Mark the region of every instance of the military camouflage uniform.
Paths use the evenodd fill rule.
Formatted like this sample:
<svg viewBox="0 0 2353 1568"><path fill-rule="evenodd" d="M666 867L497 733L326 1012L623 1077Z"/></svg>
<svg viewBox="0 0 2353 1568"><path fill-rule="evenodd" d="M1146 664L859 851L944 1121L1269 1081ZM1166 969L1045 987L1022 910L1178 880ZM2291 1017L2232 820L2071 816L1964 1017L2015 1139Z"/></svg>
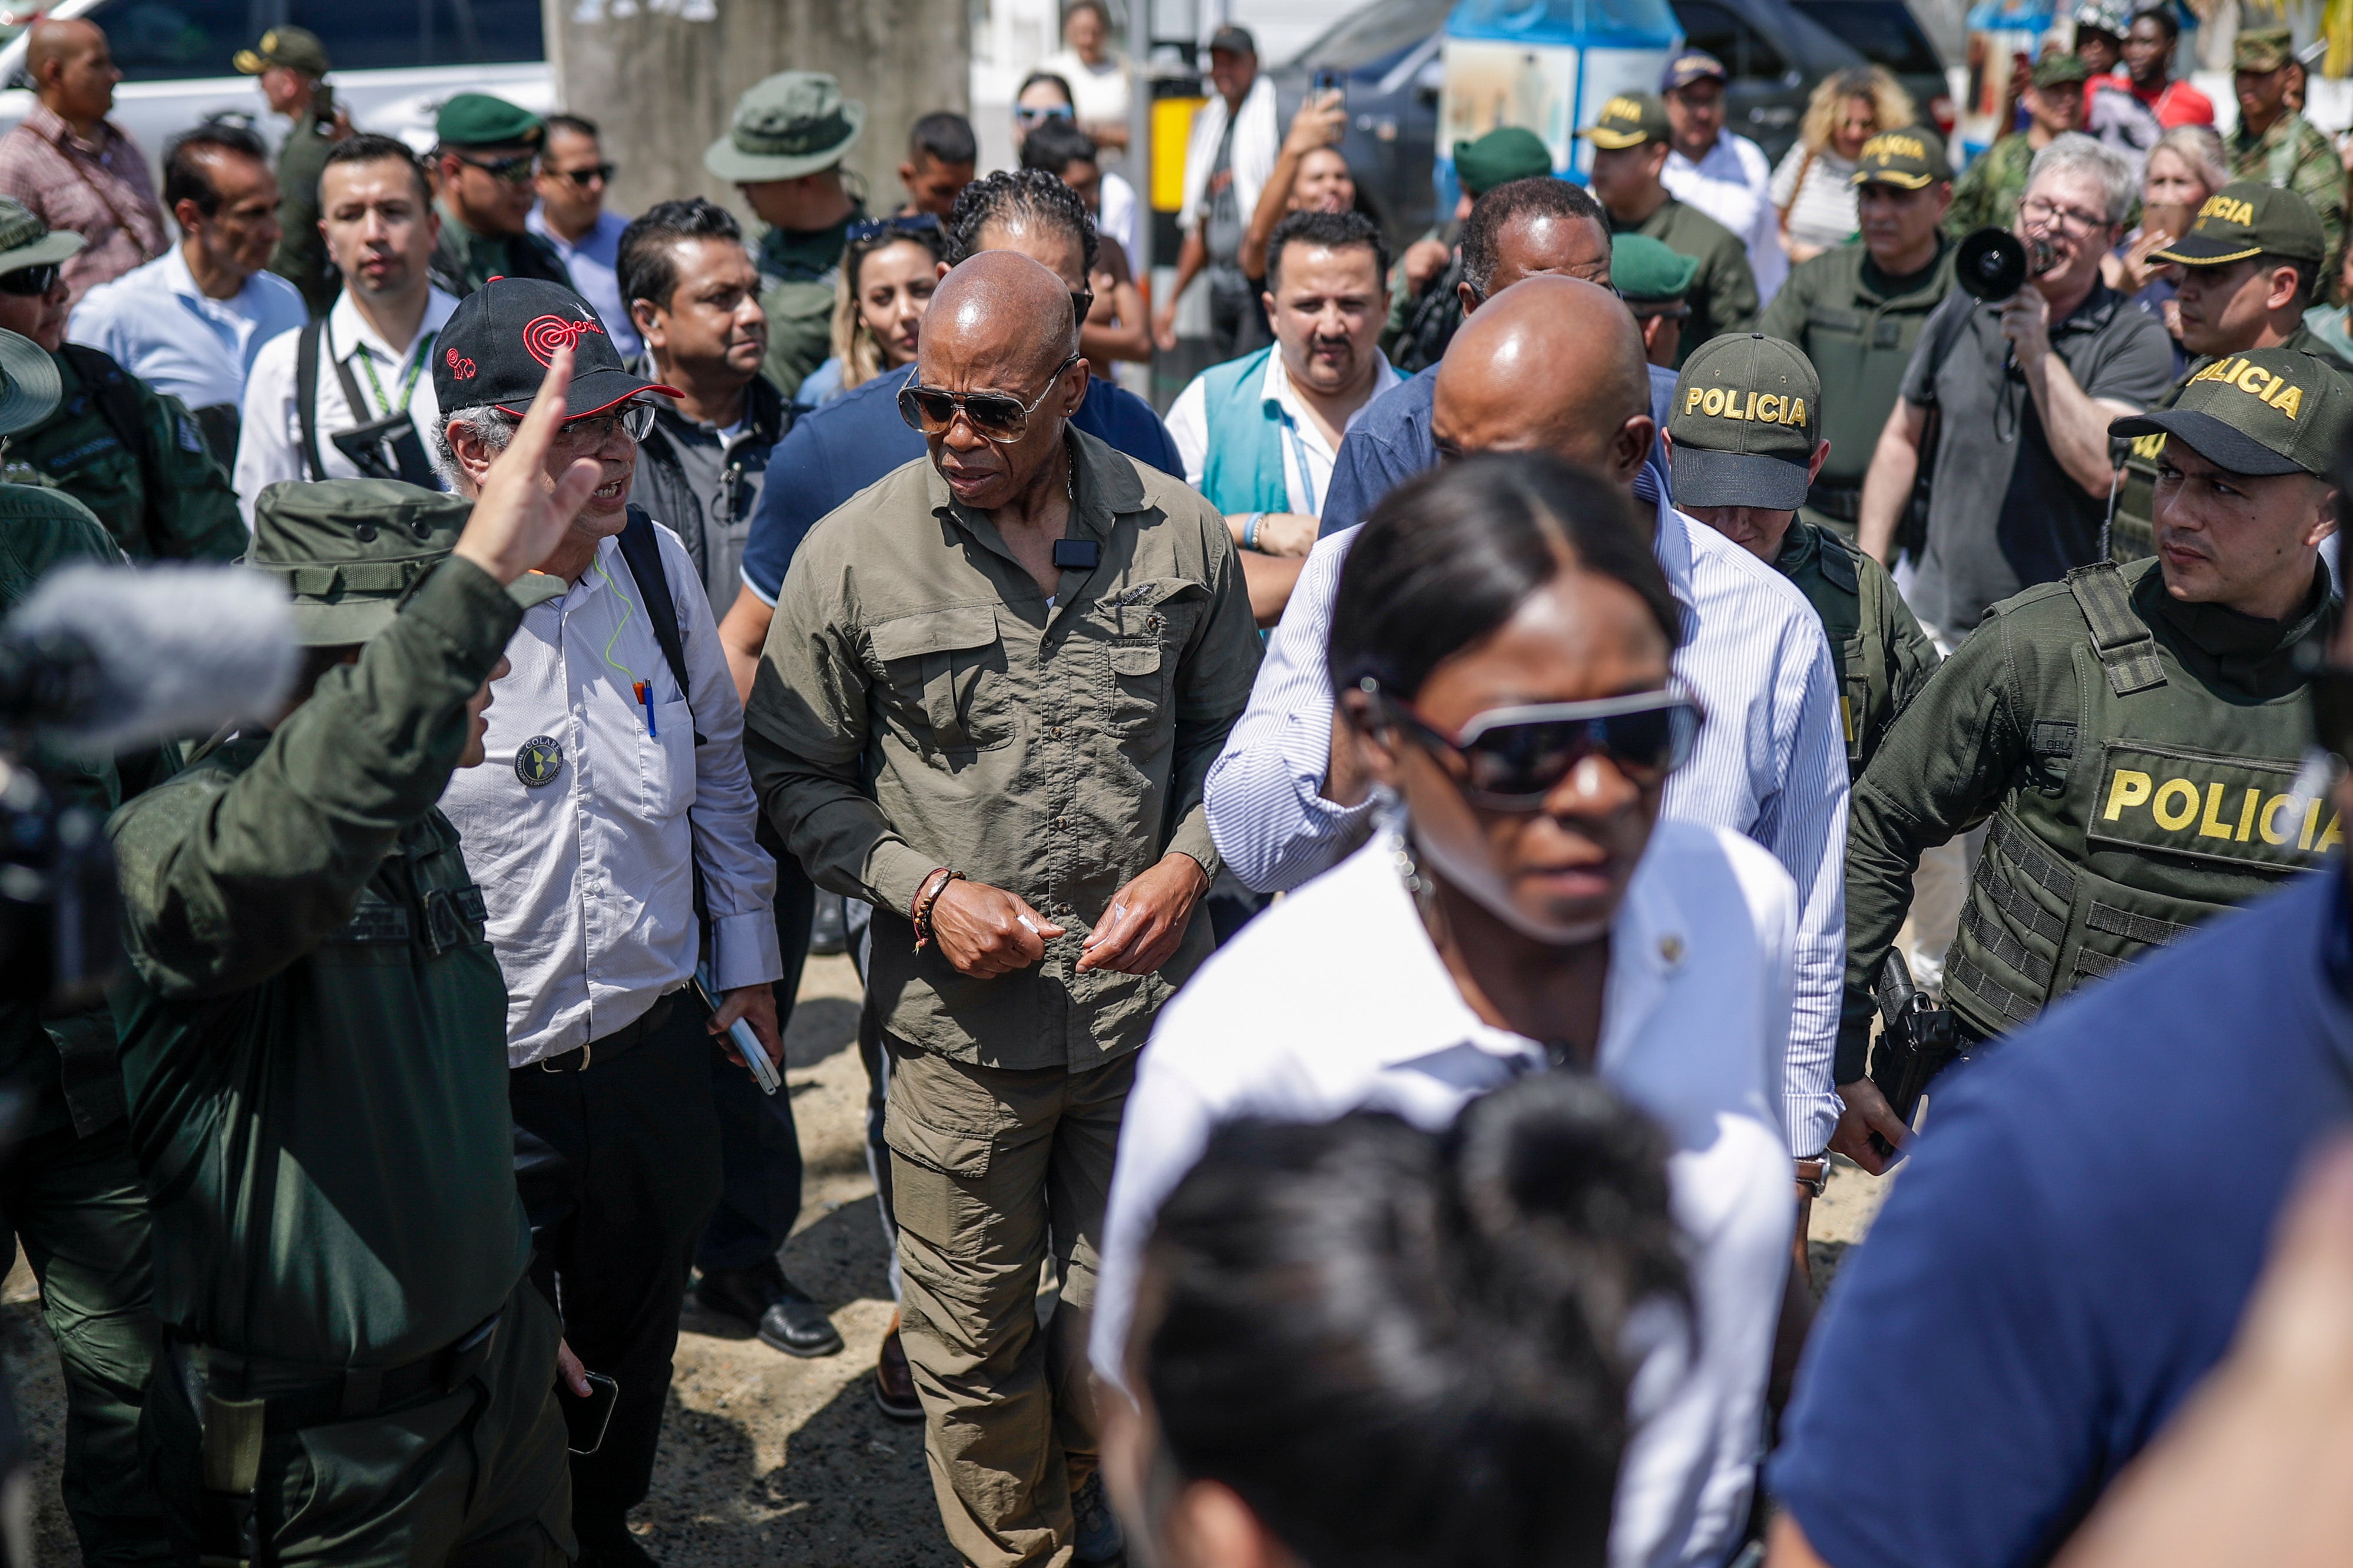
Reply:
<svg viewBox="0 0 2353 1568"><path fill-rule="evenodd" d="M2291 189L2306 198L2320 219L2327 243L2317 291L2323 299L2336 299L2336 279L2346 236L2345 171L2326 135L2297 113L2285 112L2262 135L2251 135L2242 125L2224 142L2234 179L2260 181L2274 187Z"/></svg>
<svg viewBox="0 0 2353 1568"><path fill-rule="evenodd" d="M2037 150L2030 145L2027 132L2015 132L2000 138L1989 150L1969 165L1955 186L1954 199L1945 222L1946 233L1957 239L1983 226L2013 229L2028 182L2029 172Z"/></svg>
<svg viewBox="0 0 2353 1568"><path fill-rule="evenodd" d="M527 232L509 237L484 236L468 227L443 206L441 233L428 267L433 285L461 300L493 277L516 277L543 279L573 287L562 257L545 238Z"/></svg>

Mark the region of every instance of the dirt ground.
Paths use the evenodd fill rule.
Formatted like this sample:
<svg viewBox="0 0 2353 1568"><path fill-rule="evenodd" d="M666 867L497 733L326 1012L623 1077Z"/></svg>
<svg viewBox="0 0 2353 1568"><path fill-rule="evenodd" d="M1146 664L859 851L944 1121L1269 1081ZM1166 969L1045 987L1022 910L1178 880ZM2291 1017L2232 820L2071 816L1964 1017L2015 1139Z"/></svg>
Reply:
<svg viewBox="0 0 2353 1568"><path fill-rule="evenodd" d="M859 982L846 958L812 958L787 1037L787 1079L807 1164L804 1211L783 1259L791 1277L828 1307L847 1344L842 1354L817 1360L790 1359L690 1308L682 1321L676 1376L651 1495L633 1521L650 1552L670 1568L952 1568L924 1470L920 1427L885 1419L870 1397L870 1373L892 1312L885 1253L860 1135L866 1081L853 1045ZM63 1424L62 1392L30 1277L20 1263L0 1291L0 1358L33 1448L36 1563L61 1566L78 1560L56 1489ZM1810 1239L1816 1289L1825 1289L1845 1249L1862 1236L1888 1184L1841 1163L1812 1214Z"/></svg>

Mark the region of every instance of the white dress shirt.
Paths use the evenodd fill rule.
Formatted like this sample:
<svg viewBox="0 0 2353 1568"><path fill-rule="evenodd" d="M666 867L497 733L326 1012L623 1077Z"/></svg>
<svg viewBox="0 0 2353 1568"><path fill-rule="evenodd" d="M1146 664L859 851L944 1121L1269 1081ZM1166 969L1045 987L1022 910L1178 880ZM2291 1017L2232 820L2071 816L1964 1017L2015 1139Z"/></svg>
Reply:
<svg viewBox="0 0 2353 1568"><path fill-rule="evenodd" d="M1120 174L1107 171L1101 174L1097 231L1118 240L1134 268L1142 255L1142 209L1134 188ZM1139 278L1138 283L1149 281Z"/></svg>
<svg viewBox="0 0 2353 1568"><path fill-rule="evenodd" d="M329 310L321 347L316 407L319 452L326 478L358 478L358 469L332 441L332 435L371 422L400 404L406 388L408 410L428 453L438 406L429 359L436 336L456 309L458 300L438 289L432 289L417 339L397 351L362 316L346 289ZM283 480L307 480L297 396L298 331L287 331L262 346L248 379L232 483L249 527L256 498L267 485ZM332 360L351 362L354 379L371 407L354 412L343 395Z"/></svg>
<svg viewBox="0 0 2353 1568"><path fill-rule="evenodd" d="M1810 1157L1825 1148L1840 1108L1830 1077L1842 991L1845 942L1842 880L1849 784L1837 684L1820 621L1799 592L1770 567L1707 526L1659 503L1653 549L1683 616L1683 635L1672 666L1707 713L1694 755L1667 783L1663 815L1739 832L1768 849L1795 880L1799 908L1795 1015L1789 1033L1786 1134L1791 1146ZM1363 833L1371 805L1343 807L1323 798L1334 708L1324 654L1341 567L1357 528L1319 540L1269 641L1249 705L1205 781L1205 805L1210 836L1229 868L1261 892L1295 887L1340 858Z"/></svg>
<svg viewBox="0 0 2353 1568"><path fill-rule="evenodd" d="M508 1053L514 1068L607 1037L634 1021L693 973L699 951L692 904L693 865L702 866L712 930L712 978L715 992L776 980L783 974L772 904L776 867L754 841L757 809L742 749L743 712L699 575L675 533L656 528L693 689L690 706L656 641L617 539L603 540L588 569L565 595L529 610L506 652L514 668L492 687L484 765L457 772L439 804L462 837L465 857L488 904L489 933L509 988ZM516 765L519 751L534 739L554 739L562 757L550 783L526 785ZM649 683L652 721L632 688Z"/></svg>
<svg viewBox="0 0 2353 1568"><path fill-rule="evenodd" d="M1794 1202L1778 1114L1778 1067L1789 1016L1794 899L1788 876L1757 847L1724 830L1661 820L1612 925L1597 1072L1667 1131L1672 1212L1688 1242L1698 1357L1690 1361L1680 1335L1630 1334L1650 1346L1629 1393L1634 1431L1620 1470L1611 1538L1613 1568L1721 1564L1739 1542L1764 1436L1762 1401L1788 1261ZM1425 1129L1443 1129L1467 1100L1546 1064L1537 1043L1482 1023L1468 1007L1431 942L1396 864L1400 840L1385 828L1363 850L1251 921L1161 1013L1125 1107L1108 1205L1089 1353L1099 1373L1122 1386L1139 1258L1162 1201L1197 1161L1213 1128L1240 1117L1315 1122L1360 1108L1391 1111Z"/></svg>
<svg viewBox="0 0 2353 1568"><path fill-rule="evenodd" d="M1760 304L1768 303L1788 276L1788 262L1780 239L1778 214L1771 196L1772 167L1760 148L1753 141L1725 131L1696 164L1679 151L1672 151L1661 178L1671 195L1715 218L1742 240L1757 285Z"/></svg>
<svg viewBox="0 0 2353 1568"><path fill-rule="evenodd" d="M1282 425L1282 450L1289 511L1319 517L1323 500L1329 495L1337 452L1296 392L1279 347L1268 355L1261 384L1261 403L1272 405L1270 416ZM1204 378L1198 376L1179 394L1165 423L1184 467L1186 482L1198 489L1203 479L1209 437ZM1377 351L1373 391L1343 427L1343 436L1377 396L1404 379Z"/></svg>
<svg viewBox="0 0 2353 1568"><path fill-rule="evenodd" d="M625 359L634 359L644 346L619 291L617 277L617 253L619 239L630 220L609 210L600 210L596 224L575 243L546 224L543 207L535 205L525 219L529 231L549 241L565 262L575 289L594 307L607 329L608 339Z"/></svg>
<svg viewBox="0 0 2353 1568"><path fill-rule="evenodd" d="M191 409L242 406L248 374L261 348L274 337L301 326L308 316L302 299L291 284L266 270L254 272L231 299L213 300L197 286L179 244L154 260L89 291L74 309L68 323L68 340L100 349L155 390L176 396Z"/></svg>

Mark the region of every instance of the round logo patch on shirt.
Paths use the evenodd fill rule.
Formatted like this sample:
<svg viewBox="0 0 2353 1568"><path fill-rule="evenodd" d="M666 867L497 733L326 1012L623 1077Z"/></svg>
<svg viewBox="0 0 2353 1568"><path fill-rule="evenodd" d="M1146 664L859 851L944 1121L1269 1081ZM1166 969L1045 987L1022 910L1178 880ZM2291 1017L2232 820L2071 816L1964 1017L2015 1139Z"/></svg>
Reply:
<svg viewBox="0 0 2353 1568"><path fill-rule="evenodd" d="M543 735L529 738L515 753L514 766L517 776L525 786L536 788L554 782L563 766L563 755L560 745L554 738Z"/></svg>

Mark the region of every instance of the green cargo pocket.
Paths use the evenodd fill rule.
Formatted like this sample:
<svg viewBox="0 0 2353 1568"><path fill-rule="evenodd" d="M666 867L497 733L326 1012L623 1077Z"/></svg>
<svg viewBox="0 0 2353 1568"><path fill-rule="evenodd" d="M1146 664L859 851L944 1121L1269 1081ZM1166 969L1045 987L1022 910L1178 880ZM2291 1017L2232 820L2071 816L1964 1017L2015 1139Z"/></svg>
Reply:
<svg viewBox="0 0 2353 1568"><path fill-rule="evenodd" d="M884 1142L902 1165L892 1173L892 1209L897 1224L936 1248L946 1251L958 1229L957 1212L960 1195L969 1207L988 1173L993 1141L982 1133L938 1129L910 1115L895 1095L885 1111Z"/></svg>
<svg viewBox="0 0 2353 1568"><path fill-rule="evenodd" d="M1006 660L995 612L985 605L900 616L871 626L867 635L873 657L881 668L898 720L923 751L946 752L995 749L1009 742L1014 731Z"/></svg>

